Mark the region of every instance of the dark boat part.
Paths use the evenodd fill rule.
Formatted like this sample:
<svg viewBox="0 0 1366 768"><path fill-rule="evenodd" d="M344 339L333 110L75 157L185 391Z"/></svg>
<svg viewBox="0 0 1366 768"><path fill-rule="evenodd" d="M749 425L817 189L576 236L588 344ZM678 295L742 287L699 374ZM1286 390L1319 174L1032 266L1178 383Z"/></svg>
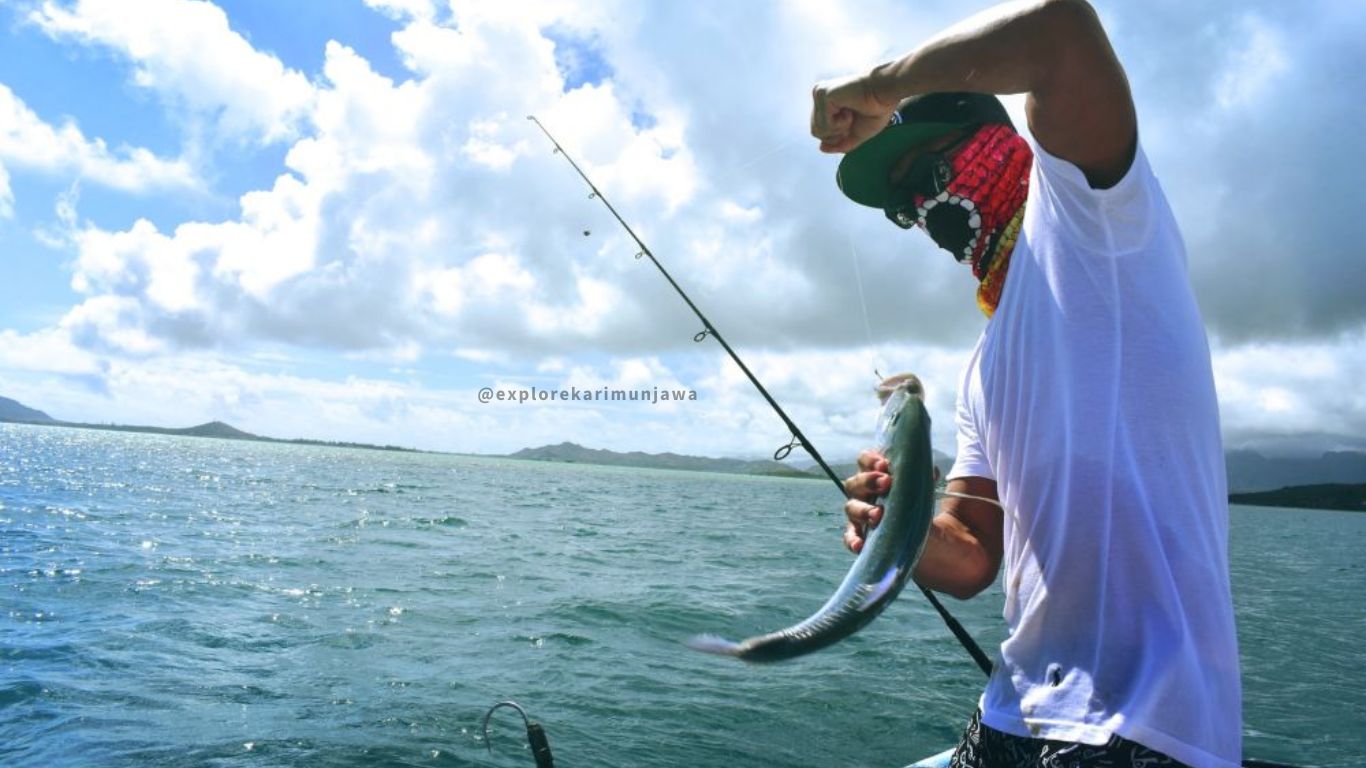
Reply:
<svg viewBox="0 0 1366 768"><path fill-rule="evenodd" d="M537 768L554 768L553 758L544 728L538 723L530 719L524 709L514 701L508 700L493 705L485 714L481 729L488 751L492 755L492 746L489 737L489 722L494 711L502 707L514 708L520 714L525 724L527 737Z"/></svg>

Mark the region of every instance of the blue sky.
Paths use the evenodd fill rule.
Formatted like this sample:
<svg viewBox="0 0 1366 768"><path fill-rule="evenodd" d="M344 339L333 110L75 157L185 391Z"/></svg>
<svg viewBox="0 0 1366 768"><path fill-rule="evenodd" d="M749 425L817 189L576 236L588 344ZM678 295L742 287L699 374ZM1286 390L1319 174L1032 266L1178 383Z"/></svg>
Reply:
<svg viewBox="0 0 1366 768"><path fill-rule="evenodd" d="M940 447L949 447L955 377L984 321L972 306L970 278L926 242L842 201L832 182L835 159L818 154L806 131L810 84L894 57L984 3L457 3L402 0L192 1L6 0L0 16L0 393L65 419L187 425L220 418L253 432L493 452L564 440L623 450L761 456L787 440L783 428L715 345L691 343L698 325L573 174L524 115L535 112L580 162L817 444L836 457L858 450L871 432L873 370L917 370L927 382ZM1366 312L1359 173L1366 154L1352 127L1361 123L1366 11L1353 1L1096 3L1134 86L1142 139L1188 238L1192 279L1208 323L1229 446L1300 451L1366 447ZM693 387L696 403L480 405L479 388Z"/></svg>

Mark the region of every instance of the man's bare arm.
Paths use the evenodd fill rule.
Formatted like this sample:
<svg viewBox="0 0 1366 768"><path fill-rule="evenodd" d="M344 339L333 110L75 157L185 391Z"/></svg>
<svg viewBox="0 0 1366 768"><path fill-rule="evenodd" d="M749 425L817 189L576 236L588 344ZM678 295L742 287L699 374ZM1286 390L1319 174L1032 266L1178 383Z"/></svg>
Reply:
<svg viewBox="0 0 1366 768"><path fill-rule="evenodd" d="M912 575L913 579L922 586L966 600L987 588L995 579L1001 563L1003 547L1003 512L996 504L976 499L948 496L942 500L939 513L933 520L924 551ZM946 490L996 501L996 482L984 478L970 477L951 480Z"/></svg>
<svg viewBox="0 0 1366 768"><path fill-rule="evenodd" d="M1030 0L999 5L952 27L896 61L877 66L866 75L815 87L812 129L826 151L847 153L878 130L897 103L908 95L944 91L971 91L1000 94L1026 93L1030 131L1046 150L1079 166L1093 187L1110 187L1124 175L1131 161L1136 139L1136 116L1126 77L1095 12L1085 0Z"/></svg>

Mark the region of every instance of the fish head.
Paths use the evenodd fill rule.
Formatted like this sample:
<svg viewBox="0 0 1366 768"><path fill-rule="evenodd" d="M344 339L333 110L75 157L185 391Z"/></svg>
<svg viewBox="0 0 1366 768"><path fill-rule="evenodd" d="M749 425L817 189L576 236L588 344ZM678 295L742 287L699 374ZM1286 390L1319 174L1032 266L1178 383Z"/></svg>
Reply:
<svg viewBox="0 0 1366 768"><path fill-rule="evenodd" d="M901 410L914 398L924 400L924 387L917 376L911 373L901 373L886 378L876 387L876 392L882 405L877 421L875 432L877 444L884 453L891 442L892 434Z"/></svg>
<svg viewBox="0 0 1366 768"><path fill-rule="evenodd" d="M892 396L899 391L904 391L908 394L923 398L925 393L919 377L912 373L900 373L885 378L876 386L875 391L881 404L885 405Z"/></svg>

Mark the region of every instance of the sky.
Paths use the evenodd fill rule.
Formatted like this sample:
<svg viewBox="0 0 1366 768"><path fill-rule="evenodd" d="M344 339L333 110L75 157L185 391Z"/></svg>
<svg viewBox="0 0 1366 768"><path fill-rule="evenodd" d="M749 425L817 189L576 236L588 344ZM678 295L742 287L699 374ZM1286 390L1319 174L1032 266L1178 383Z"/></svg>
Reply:
<svg viewBox="0 0 1366 768"><path fill-rule="evenodd" d="M787 430L713 340L692 341L702 327L526 115L535 114L588 174L822 452L843 461L872 440L875 372L916 371L926 383L936 446L951 452L953 401L959 373L985 321L974 305L972 277L929 241L843 199L834 185L835 158L819 153L809 133L810 87L819 80L860 72L903 53L987 2L451 2L428 0L48 0L0 0L0 393L64 420L186 426L218 419L257 434L395 444L435 450L496 453L567 440L605 449L761 458L788 441ZM1095 2L1129 77L1140 117L1140 139L1181 223L1212 350L1226 445L1281 454L1366 447L1366 261L1363 257L1366 94L1366 5L1354 0L1236 0ZM662 402L479 402L482 387L513 393L536 390L695 390L697 399ZM1005 100L1023 126L1021 97Z"/></svg>

